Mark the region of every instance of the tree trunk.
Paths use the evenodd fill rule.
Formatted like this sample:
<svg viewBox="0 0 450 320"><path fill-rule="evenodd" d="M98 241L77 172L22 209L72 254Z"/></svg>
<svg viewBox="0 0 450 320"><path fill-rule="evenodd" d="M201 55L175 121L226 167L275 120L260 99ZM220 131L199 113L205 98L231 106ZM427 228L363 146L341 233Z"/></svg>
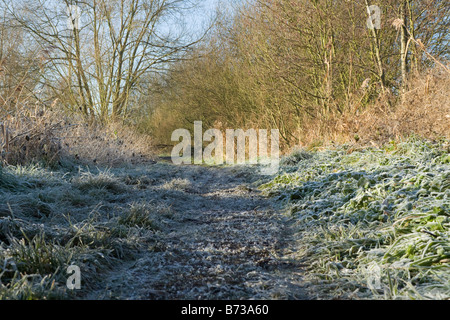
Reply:
<svg viewBox="0 0 450 320"><path fill-rule="evenodd" d="M377 65L378 73L383 94L385 93L385 89L386 85L385 80L385 74L382 62L380 51L380 41L376 28L371 28L371 30L373 38L373 53L375 57ZM368 0L365 0L367 11L370 17L371 13L369 8L370 6Z"/></svg>
<svg viewBox="0 0 450 320"><path fill-rule="evenodd" d="M407 0L402 0L400 11L401 18L402 22L401 31L401 39L400 37L401 45L401 73L402 81L401 88L402 102L404 102L405 96L407 89L407 76L408 68L407 64L408 58L408 50L407 45L408 47L407 24Z"/></svg>
<svg viewBox="0 0 450 320"><path fill-rule="evenodd" d="M411 53L412 57L411 66L411 70L418 74L420 70L420 60L417 45L413 40L411 43ZM415 38L415 28L414 17L412 7L411 0L406 0L407 2L408 7L409 23L409 37L414 40Z"/></svg>

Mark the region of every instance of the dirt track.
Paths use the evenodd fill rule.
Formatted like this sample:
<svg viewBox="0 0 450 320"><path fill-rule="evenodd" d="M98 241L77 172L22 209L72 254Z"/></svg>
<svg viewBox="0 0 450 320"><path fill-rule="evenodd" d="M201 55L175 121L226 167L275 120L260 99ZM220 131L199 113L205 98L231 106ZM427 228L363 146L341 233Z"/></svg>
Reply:
<svg viewBox="0 0 450 320"><path fill-rule="evenodd" d="M141 171L154 182L139 195L148 200L162 201L171 207L173 214L170 218L161 220L161 230L155 236L155 243L140 253L139 258L119 265L106 276L101 289L89 294L88 299L270 299L307 299L302 283L302 267L293 257L290 220L273 208L270 200L262 197L258 190L249 187L253 181L262 177L255 175L255 169L247 168L212 168L193 166L175 166L159 163Z"/></svg>

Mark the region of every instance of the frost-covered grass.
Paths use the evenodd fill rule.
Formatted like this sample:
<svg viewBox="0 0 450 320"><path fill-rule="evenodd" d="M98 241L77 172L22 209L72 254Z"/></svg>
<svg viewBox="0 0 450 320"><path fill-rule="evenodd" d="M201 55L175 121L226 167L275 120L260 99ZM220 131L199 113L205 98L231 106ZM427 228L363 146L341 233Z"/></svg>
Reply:
<svg viewBox="0 0 450 320"><path fill-rule="evenodd" d="M282 206L296 219L296 229L299 242L297 255L305 260L308 270L308 278L313 284L313 293L320 297L387 299L450 299L450 161L448 140L434 143L412 139L405 142L392 142L380 149L370 148L355 150L345 146L321 152L298 151L285 159L282 173L271 181L259 187L267 194L277 198Z"/></svg>
<svg viewBox="0 0 450 320"><path fill-rule="evenodd" d="M167 208L147 198L149 194L146 190L149 177L138 170L106 169L97 169L69 170L63 167L59 172L37 166L9 166L0 168L0 299L64 299L79 298L96 288L106 272L115 265L131 259L154 238L159 219L168 217L170 213ZM82 288L79 292L67 290L66 283L68 278L67 269L71 264L79 266L82 271Z"/></svg>
<svg viewBox="0 0 450 320"><path fill-rule="evenodd" d="M261 184L258 167L220 169L198 166L183 167L160 163L149 166L106 169L65 167L55 171L37 166L18 166L0 167L0 299L25 299L82 298L106 288L105 277L113 285L116 278L105 275L117 272L142 255L144 264L135 264L140 276L146 277L149 269L158 273L148 275L147 279L168 289L164 296L182 298L178 292L197 298L199 290L210 298L210 280L218 280L216 272L207 279L208 270L226 257L225 269L233 271L219 287L228 288L225 297L267 297L289 282L291 269L262 271L261 267L274 260L273 266L278 266L278 247L271 246L284 229L286 220L295 222L296 239L286 238L287 252L295 248L293 269L298 267L297 260L304 260L309 269L308 275L312 297L412 299L445 299L450 297L450 212L449 188L450 182L448 142L431 143L418 140L412 140L402 143L391 143L381 149L356 149L344 146L322 152L297 151L282 161L282 173L271 181L265 176L260 188L273 197L294 219L282 219L272 209L265 211L265 204L272 203L245 186ZM73 263L82 269L82 290L71 292L66 287L67 267ZM208 242L225 245L211 260L210 254L198 256ZM255 276L254 283L264 283L258 291L247 291L248 273ZM144 285L138 296L149 297ZM185 280L186 270L191 270L191 282ZM272 279L272 287L261 279L267 276ZM261 255L255 255L254 243L262 244L257 250ZM182 286L184 291L171 291L174 286ZM237 283L235 269L243 274ZM128 298L134 295L134 288L128 288ZM232 251L229 247L230 241L236 244ZM192 259L198 257L200 263L193 264ZM267 220L261 220L261 209ZM282 297L298 297L287 293ZM268 235L272 240L264 243Z"/></svg>

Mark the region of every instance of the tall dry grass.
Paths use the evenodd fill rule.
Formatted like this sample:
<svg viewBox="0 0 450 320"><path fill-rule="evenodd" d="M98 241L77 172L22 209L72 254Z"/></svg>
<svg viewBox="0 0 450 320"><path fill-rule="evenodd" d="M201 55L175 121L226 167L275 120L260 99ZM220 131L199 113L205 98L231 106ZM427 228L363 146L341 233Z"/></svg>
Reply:
<svg viewBox="0 0 450 320"><path fill-rule="evenodd" d="M450 74L436 69L427 73L413 76L409 79L409 89L406 93L403 100L392 95L379 98L374 104L362 108L356 102L349 111L338 115L331 115L326 118L311 120L305 124L298 134L301 146L318 146L327 145L331 143L353 143L361 145L374 145L379 146L391 140L401 139L414 135L433 140L450 137Z"/></svg>
<svg viewBox="0 0 450 320"><path fill-rule="evenodd" d="M107 125L102 125L95 123L87 124L84 119L75 115L68 115L56 108L48 108L38 105L30 107L23 103L20 108L16 106L13 112L6 112L7 108L0 109L0 121L2 130L0 130L0 149L2 162L13 165L21 165L38 162L53 166L58 164L63 159L71 159L84 164L95 164L113 166L128 163L134 164L148 161L153 158L153 150L152 141L149 136L137 133L132 127L118 123L111 123Z"/></svg>

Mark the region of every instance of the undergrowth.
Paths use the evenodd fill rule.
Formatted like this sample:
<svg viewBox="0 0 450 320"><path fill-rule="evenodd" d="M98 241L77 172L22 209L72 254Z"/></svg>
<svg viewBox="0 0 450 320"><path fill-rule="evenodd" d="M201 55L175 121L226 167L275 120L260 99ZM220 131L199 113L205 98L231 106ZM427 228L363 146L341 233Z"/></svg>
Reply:
<svg viewBox="0 0 450 320"><path fill-rule="evenodd" d="M66 299L81 298L87 293L98 288L104 274L116 264L133 258L154 239L160 219L170 217L169 209L155 202L146 200L145 188L129 183L130 171L100 169L94 170L87 169L71 172L66 170L54 171L37 166L7 166L0 169L0 299ZM70 291L66 285L69 275L66 269L71 265L77 265L81 269L82 289ZM149 177L138 173L134 179L144 181ZM135 203L134 197L143 199Z"/></svg>
<svg viewBox="0 0 450 320"><path fill-rule="evenodd" d="M299 240L298 256L303 259L308 267L308 278L312 284L312 293L319 297L381 299L450 299L450 161L448 141L430 142L412 138L403 142L391 142L380 148L370 148L355 150L346 145L320 152L298 151L282 160L283 172L270 182L260 186L265 193L278 199L279 203L295 218L297 235Z"/></svg>

